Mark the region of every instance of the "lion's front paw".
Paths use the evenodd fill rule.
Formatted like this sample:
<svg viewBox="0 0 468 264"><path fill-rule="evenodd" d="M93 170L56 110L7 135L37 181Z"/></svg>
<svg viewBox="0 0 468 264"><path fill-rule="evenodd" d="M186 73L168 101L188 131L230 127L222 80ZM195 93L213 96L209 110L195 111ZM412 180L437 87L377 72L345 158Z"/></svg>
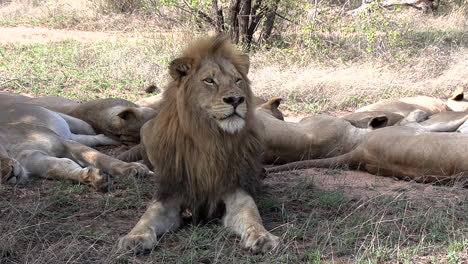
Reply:
<svg viewBox="0 0 468 264"><path fill-rule="evenodd" d="M126 176L128 176L138 178L148 177L152 175L153 173L148 168L146 165L136 162L132 162L128 164L128 168L126 170Z"/></svg>
<svg viewBox="0 0 468 264"><path fill-rule="evenodd" d="M279 238L266 231L262 232L248 232L244 237L243 235L242 241L243 247L250 250L255 253L265 253L270 251L278 246L279 242Z"/></svg>
<svg viewBox="0 0 468 264"><path fill-rule="evenodd" d="M95 189L100 191L105 192L109 190L112 183L111 177L106 173L96 168L92 167L83 168L82 175L83 182L91 186Z"/></svg>
<svg viewBox="0 0 468 264"><path fill-rule="evenodd" d="M19 162L14 159L8 158L4 158L0 159L0 183L17 184L23 184L27 183L28 177L26 170L25 170Z"/></svg>
<svg viewBox="0 0 468 264"><path fill-rule="evenodd" d="M119 251L130 251L136 253L143 253L153 249L157 243L157 239L154 235L150 233L137 232L135 233L130 233L125 236L120 238L118 242L118 247Z"/></svg>

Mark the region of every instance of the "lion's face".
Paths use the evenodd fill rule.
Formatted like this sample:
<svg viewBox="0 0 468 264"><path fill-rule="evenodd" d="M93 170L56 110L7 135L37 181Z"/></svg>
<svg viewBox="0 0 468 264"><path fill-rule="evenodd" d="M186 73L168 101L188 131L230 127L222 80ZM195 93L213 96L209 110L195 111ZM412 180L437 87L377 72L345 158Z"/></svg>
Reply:
<svg viewBox="0 0 468 264"><path fill-rule="evenodd" d="M203 112L206 118L214 120L217 125L224 131L230 133L235 133L243 129L246 123L245 120L248 108L246 100L247 95L246 90L248 85L241 75L234 66L234 65L224 58L218 58L216 61L212 60L204 60L201 64L197 72L193 77L192 83L193 85L190 98L191 103L198 105L199 109Z"/></svg>
<svg viewBox="0 0 468 264"><path fill-rule="evenodd" d="M186 122L196 122L193 117L200 117L205 121L218 128L223 132L234 134L243 130L246 126L250 104L251 94L249 84L247 77L249 61L248 56L244 55L237 55L236 57L229 59L223 56L214 57L210 56L205 57L196 63L190 58L185 57L179 58L173 61L170 66L170 73L178 87L175 97L180 112L190 112L190 117L185 118Z"/></svg>

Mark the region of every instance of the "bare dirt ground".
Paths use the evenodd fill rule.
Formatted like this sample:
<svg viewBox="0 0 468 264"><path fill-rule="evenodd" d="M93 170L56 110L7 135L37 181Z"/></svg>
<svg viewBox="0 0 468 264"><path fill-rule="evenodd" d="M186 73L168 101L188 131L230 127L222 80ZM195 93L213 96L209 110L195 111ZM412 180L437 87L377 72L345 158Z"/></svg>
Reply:
<svg viewBox="0 0 468 264"><path fill-rule="evenodd" d="M129 39L129 36L118 32L95 32L74 30L51 29L40 27L28 27L21 26L17 27L0 27L0 43L44 43L52 41L74 40L86 42L99 41L113 41L125 39Z"/></svg>
<svg viewBox="0 0 468 264"><path fill-rule="evenodd" d="M414 199L423 200L427 198L440 198L440 201L455 200L468 196L468 189L447 187L442 187L403 181L387 177L381 177L358 171L341 171L322 169L303 170L272 174L265 179L266 187L272 197L278 198L276 194L280 195L289 192L285 190L297 188L303 181L313 181L316 186L325 190L341 190L349 199L366 200L387 195L392 196L399 196L403 191L409 195L407 199ZM59 41L69 39L80 41L112 41L129 38L129 36L116 32L90 32L74 30L57 30L38 27L16 27L14 28L0 28L0 43L9 43L13 42L26 43L44 43L50 41ZM52 188L50 181L33 181L34 187L19 188L8 192L10 196L6 199L8 202L21 201L29 202L36 197L40 196L44 189ZM114 237L124 234L129 230L136 220L137 215L122 222L116 223L116 219L106 218L99 227L112 233ZM94 219L100 217L94 211L92 215L81 215L78 220L82 221L81 226L96 225ZM285 111L286 120L295 122L307 115ZM114 148L105 147L100 150L114 157L125 149L120 147ZM92 200L100 198L101 194L91 194L83 194L81 199ZM269 219L267 214L265 221L268 228L273 228L275 220ZM112 225L104 224L108 220ZM138 208L141 214L142 208ZM343 113L335 113L339 115Z"/></svg>

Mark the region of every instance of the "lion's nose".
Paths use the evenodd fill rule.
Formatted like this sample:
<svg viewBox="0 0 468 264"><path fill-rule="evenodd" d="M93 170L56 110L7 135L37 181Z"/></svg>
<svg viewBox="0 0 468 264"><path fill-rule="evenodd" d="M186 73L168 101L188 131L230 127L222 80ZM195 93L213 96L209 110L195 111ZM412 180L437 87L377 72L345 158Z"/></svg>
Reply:
<svg viewBox="0 0 468 264"><path fill-rule="evenodd" d="M232 96L230 97L224 97L223 100L226 103L231 105L235 108L239 105L243 103L245 101L245 97L241 96Z"/></svg>

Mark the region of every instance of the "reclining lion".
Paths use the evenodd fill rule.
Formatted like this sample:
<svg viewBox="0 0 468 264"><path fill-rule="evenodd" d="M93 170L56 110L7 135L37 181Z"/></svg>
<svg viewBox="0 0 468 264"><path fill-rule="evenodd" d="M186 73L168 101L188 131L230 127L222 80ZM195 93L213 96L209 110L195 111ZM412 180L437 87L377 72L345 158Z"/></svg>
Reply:
<svg viewBox="0 0 468 264"><path fill-rule="evenodd" d="M0 123L7 123L11 124L26 123L32 125L47 127L58 135L66 139L71 139L87 146L106 145L119 145L121 143L102 134L98 135L94 135L94 131L85 121L61 114L60 114L37 105L30 104L16 103L17 104L4 105L0 105ZM69 123L80 129L70 129Z"/></svg>
<svg viewBox="0 0 468 264"><path fill-rule="evenodd" d="M447 111L468 111L468 102L464 98L464 86L458 86L452 97L445 101L434 97L422 96L401 98L396 100L387 100L379 102L357 109L355 112L359 112L380 111L393 113L406 116L415 110L420 110L424 111L430 115Z"/></svg>
<svg viewBox="0 0 468 264"><path fill-rule="evenodd" d="M362 137L372 130L384 126L388 120L386 116L379 116L369 119L366 128L358 128L348 121L341 118L320 114L304 118L299 122L286 122L281 120L274 114L278 109L279 101L276 97L265 104L256 108L256 112L257 120L261 122L264 127L262 135L265 150L263 156L264 162L268 164L280 164L307 159L311 159L331 157L346 153L354 149L360 142Z"/></svg>
<svg viewBox="0 0 468 264"><path fill-rule="evenodd" d="M0 160L1 176L2 182L11 183L24 183L29 175L42 177L49 179L66 179L87 184L99 190L106 190L110 181L109 176L114 177L139 177L148 175L152 173L142 164L136 163L127 163L108 156L91 148L74 141L65 139L59 136L50 129L43 126L20 123L1 123L0 128Z"/></svg>
<svg viewBox="0 0 468 264"><path fill-rule="evenodd" d="M151 173L144 165L136 163L126 163L103 154L86 146L90 146L102 144L120 144L114 140L103 135L83 135L73 134L62 116L52 111L36 105L26 104L11 104L0 106L0 183L25 183L30 175L51 179L68 179L90 185L98 190L105 190L109 183L109 176L117 177L128 176L144 176ZM76 124L86 125L85 121L75 120Z"/></svg>
<svg viewBox="0 0 468 264"><path fill-rule="evenodd" d="M134 250L139 252L151 249L157 244L157 237L166 232L176 230L181 224L181 212L186 209L191 210L194 220L215 217L221 212L223 215L223 224L240 236L242 246L255 252L266 252L277 246L280 240L265 229L254 201L251 196L257 185L262 171L261 158L261 141L258 124L253 113L252 94L247 76L249 65L249 57L240 54L232 48L226 38L218 37L201 41L192 46L170 64L170 73L173 80L164 92L159 115L144 125L141 132L143 150L148 161L158 173L158 199L152 203L133 229L125 236L120 239L118 245L121 250Z"/></svg>
<svg viewBox="0 0 468 264"><path fill-rule="evenodd" d="M300 169L316 167L323 167L350 166L356 168L362 168L373 174L388 176L392 176L403 179L410 179L419 182L449 183L460 180L465 186L468 182L468 154L466 150L468 143L468 135L459 133L441 132L432 131L453 131L468 119L468 113L454 122L431 124L425 126L418 123L412 123L405 126L387 127L370 132L362 138L357 147L348 153L335 157L323 159L310 160L295 162L267 169L268 173L276 172L293 169Z"/></svg>
<svg viewBox="0 0 468 264"><path fill-rule="evenodd" d="M139 142L140 138L139 132L142 125L149 120L158 114L154 109L147 107L140 107L133 103L127 100L114 98L94 100L82 103L78 103L62 97L56 96L49 96L34 98L8 93L0 93L0 105L15 103L23 103L39 105L63 115L62 116L69 124L72 131L76 133L81 132L82 134L91 133L89 129L84 132L81 123L74 123L75 120L70 120L69 116L82 120L89 124L97 132L106 135L125 144L133 145Z"/></svg>

